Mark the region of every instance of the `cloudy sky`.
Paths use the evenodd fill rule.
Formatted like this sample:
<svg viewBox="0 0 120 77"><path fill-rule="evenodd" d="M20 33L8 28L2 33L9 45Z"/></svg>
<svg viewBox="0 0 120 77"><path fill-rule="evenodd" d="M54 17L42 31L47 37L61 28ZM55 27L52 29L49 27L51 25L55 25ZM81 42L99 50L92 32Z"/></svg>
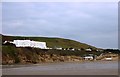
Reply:
<svg viewBox="0 0 120 77"><path fill-rule="evenodd" d="M59 37L71 39L76 40L80 42L86 43L97 47L104 48L118 48L118 8L117 3L107 2L82 2L5 2L7 3L3 3L2 8L2 32L3 34L12 35L17 35L32 36Z"/></svg>

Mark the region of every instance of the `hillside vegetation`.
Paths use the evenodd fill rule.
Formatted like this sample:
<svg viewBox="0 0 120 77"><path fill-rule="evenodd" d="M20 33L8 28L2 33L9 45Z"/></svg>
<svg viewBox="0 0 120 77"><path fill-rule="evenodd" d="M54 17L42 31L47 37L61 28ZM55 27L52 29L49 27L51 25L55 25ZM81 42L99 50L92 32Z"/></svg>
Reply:
<svg viewBox="0 0 120 77"><path fill-rule="evenodd" d="M92 54L99 55L102 53L100 52L94 52L96 51L91 52L79 51L75 50L77 51L60 50L50 49L51 50L44 49L34 48L26 47L22 48L24 47L18 47L18 48L14 46L4 45L2 47L2 64L14 64L18 63L22 64L31 63L35 63L50 62L57 62L72 61L81 61L82 59L81 57L86 54Z"/></svg>
<svg viewBox="0 0 120 77"><path fill-rule="evenodd" d="M48 47L52 48L56 47L69 48L77 48L75 49L83 48L84 49L88 48L97 49L96 47L83 43L76 41L68 39L59 38L55 38L41 37L28 37L14 36L2 36L2 42L3 42L7 40L7 41L20 40L24 40L22 39L26 40L24 39L38 41L42 42L46 42Z"/></svg>
<svg viewBox="0 0 120 77"><path fill-rule="evenodd" d="M40 37L28 37L12 36L6 36L2 35L2 43L5 41L22 40L31 40L43 42L46 42L48 47L52 48L57 47L67 48L84 49L81 51L77 50L73 51L67 50L63 50L49 49L51 50L43 49L36 48L24 47L15 47L15 45L5 45L3 43L2 47L2 64L12 64L21 63L19 64L33 63L50 62L56 62L73 61L81 61L82 59L81 57L86 54L92 54L99 55L103 52L96 52L96 49L98 48L82 43L72 40L60 38L56 38ZM94 50L91 52L85 52L87 51L83 50L87 48L91 48Z"/></svg>

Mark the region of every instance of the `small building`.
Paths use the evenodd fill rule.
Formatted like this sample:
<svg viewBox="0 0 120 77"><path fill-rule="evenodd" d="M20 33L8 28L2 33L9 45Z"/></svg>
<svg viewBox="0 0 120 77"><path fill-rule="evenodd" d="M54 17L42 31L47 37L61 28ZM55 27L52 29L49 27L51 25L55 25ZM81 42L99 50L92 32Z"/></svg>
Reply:
<svg viewBox="0 0 120 77"><path fill-rule="evenodd" d="M67 48L71 51L75 51L75 49L73 48Z"/></svg>
<svg viewBox="0 0 120 77"><path fill-rule="evenodd" d="M92 51L92 49L84 49L87 51Z"/></svg>
<svg viewBox="0 0 120 77"><path fill-rule="evenodd" d="M62 50L64 48L58 47L60 48L55 48L58 50Z"/></svg>
<svg viewBox="0 0 120 77"><path fill-rule="evenodd" d="M84 60L93 60L94 59L93 56L86 56L85 55Z"/></svg>
<svg viewBox="0 0 120 77"><path fill-rule="evenodd" d="M95 51L102 52L104 50L98 49Z"/></svg>
<svg viewBox="0 0 120 77"><path fill-rule="evenodd" d="M75 51L74 47L73 49L70 50Z"/></svg>
<svg viewBox="0 0 120 77"><path fill-rule="evenodd" d="M52 48L46 47L48 48L45 49L54 49Z"/></svg>
<svg viewBox="0 0 120 77"><path fill-rule="evenodd" d="M66 50L66 48L63 48L63 50Z"/></svg>
<svg viewBox="0 0 120 77"><path fill-rule="evenodd" d="M95 60L96 59L96 55L92 54L85 54L83 57L84 60Z"/></svg>
<svg viewBox="0 0 120 77"><path fill-rule="evenodd" d="M78 49L78 51L81 51L81 49Z"/></svg>
<svg viewBox="0 0 120 77"><path fill-rule="evenodd" d="M109 58L105 58L106 61L111 61L112 59L110 56Z"/></svg>

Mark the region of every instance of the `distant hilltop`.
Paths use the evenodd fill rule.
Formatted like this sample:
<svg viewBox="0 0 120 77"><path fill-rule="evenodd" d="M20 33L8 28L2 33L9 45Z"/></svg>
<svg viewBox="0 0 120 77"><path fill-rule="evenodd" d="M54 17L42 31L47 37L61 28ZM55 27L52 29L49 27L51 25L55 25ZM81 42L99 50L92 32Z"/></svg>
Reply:
<svg viewBox="0 0 120 77"><path fill-rule="evenodd" d="M47 47L52 48L69 48L82 49L90 49L88 48L95 49L100 49L93 46L87 44L72 40L68 39L60 38L56 38L42 37L32 37L18 36L10 36L2 35L2 43L6 41L22 40L30 40L42 42L46 42L47 46Z"/></svg>

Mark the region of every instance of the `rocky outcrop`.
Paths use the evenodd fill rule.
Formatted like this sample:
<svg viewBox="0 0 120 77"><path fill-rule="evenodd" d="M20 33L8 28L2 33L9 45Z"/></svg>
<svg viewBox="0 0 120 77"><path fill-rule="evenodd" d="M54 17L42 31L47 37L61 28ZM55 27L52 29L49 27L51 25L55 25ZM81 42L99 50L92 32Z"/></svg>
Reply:
<svg viewBox="0 0 120 77"><path fill-rule="evenodd" d="M70 61L68 62L76 61L78 62L84 60L81 56L80 58L80 56L85 54L86 53L88 52L80 51L76 51L60 50L51 49L49 50L45 49L29 48L25 47L27 48L17 48L13 46L3 46L2 49L2 64L18 64L16 63L23 64L27 64L31 63L33 64L47 62L63 62ZM118 60L118 55L116 54L107 54L109 53L98 56L97 57L95 60L102 60L107 57L110 56L112 56L113 60Z"/></svg>
<svg viewBox="0 0 120 77"><path fill-rule="evenodd" d="M118 60L119 57L118 54L108 53L106 54L102 54L99 56L97 56L96 60L106 60L106 58L111 58L111 60L115 60L113 61Z"/></svg>
<svg viewBox="0 0 120 77"><path fill-rule="evenodd" d="M42 50L38 49L26 48L21 48L11 47L13 48L8 48L13 50L9 50L3 49L2 52L3 52L2 57L2 64L14 64L18 63L23 64L27 64L31 63L33 64L47 62L58 62L73 61L80 61L83 59L79 56L74 55L75 52L70 55L68 53L67 55L65 54L70 52L59 51L57 50Z"/></svg>
<svg viewBox="0 0 120 77"><path fill-rule="evenodd" d="M21 55L18 55L19 62L17 62L23 64L32 63L33 64L47 62L62 62L71 61L69 62L74 61L80 61L83 59L81 57L77 56L62 56L54 54L52 56L47 54L43 54L45 55L38 55L38 58L37 58L33 60L34 59L29 59L25 56ZM11 58L10 56L7 56L3 58L3 64L15 64L16 62L15 58Z"/></svg>

